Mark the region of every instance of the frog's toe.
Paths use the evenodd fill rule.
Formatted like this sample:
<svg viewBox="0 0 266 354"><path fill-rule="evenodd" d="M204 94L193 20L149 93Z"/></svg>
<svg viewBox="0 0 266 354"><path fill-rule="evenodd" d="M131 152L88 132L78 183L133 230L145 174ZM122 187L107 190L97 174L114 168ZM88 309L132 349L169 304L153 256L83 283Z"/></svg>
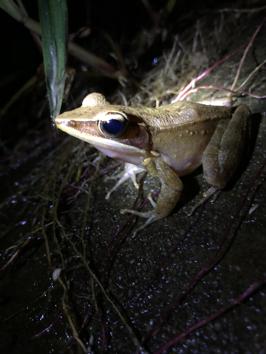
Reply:
<svg viewBox="0 0 266 354"><path fill-rule="evenodd" d="M130 209L122 209L120 212L123 214L129 213L140 217L148 219L144 222L144 223L135 229L133 233L133 237L140 231L147 227L147 226L161 218L156 212L152 211L142 212Z"/></svg>
<svg viewBox="0 0 266 354"><path fill-rule="evenodd" d="M132 214L140 217L149 219L154 212L153 211L141 212L136 210L128 209L121 209L120 212L122 214Z"/></svg>
<svg viewBox="0 0 266 354"><path fill-rule="evenodd" d="M188 216L192 216L198 208L204 204L210 199L214 196L214 198L213 203L217 198L218 196L220 191L218 188L214 187L210 187L207 191L204 192L202 197L201 198L198 203L195 204L187 214Z"/></svg>
<svg viewBox="0 0 266 354"><path fill-rule="evenodd" d="M136 166L132 164L126 163L125 166L124 171L116 176L111 178L118 178L118 180L117 182L110 190L106 195L105 199L109 199L111 195L118 187L124 183L130 178L133 183L134 187L139 190L139 186L136 179L136 175L144 171L144 170L142 167Z"/></svg>

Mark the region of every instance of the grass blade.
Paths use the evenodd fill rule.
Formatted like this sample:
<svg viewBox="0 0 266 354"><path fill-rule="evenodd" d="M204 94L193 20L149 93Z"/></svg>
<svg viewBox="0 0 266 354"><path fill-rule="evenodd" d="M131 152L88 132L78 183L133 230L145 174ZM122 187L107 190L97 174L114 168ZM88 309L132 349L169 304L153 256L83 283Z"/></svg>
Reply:
<svg viewBox="0 0 266 354"><path fill-rule="evenodd" d="M66 53L67 20L67 5L65 0L39 0L39 12L42 36L42 48L44 65L50 110L51 115L53 119L59 114L63 98L64 91L65 75Z"/></svg>

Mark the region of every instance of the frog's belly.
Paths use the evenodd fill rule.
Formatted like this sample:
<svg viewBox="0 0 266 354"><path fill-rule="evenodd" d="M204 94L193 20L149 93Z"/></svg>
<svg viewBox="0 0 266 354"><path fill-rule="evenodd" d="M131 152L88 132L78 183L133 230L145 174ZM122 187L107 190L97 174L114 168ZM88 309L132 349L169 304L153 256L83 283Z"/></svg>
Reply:
<svg viewBox="0 0 266 354"><path fill-rule="evenodd" d="M162 155L163 160L175 170L179 176L183 176L188 174L192 172L198 167L201 165L202 159L202 155L200 156L188 156L178 160L178 161L173 160L172 158L166 155Z"/></svg>
<svg viewBox="0 0 266 354"><path fill-rule="evenodd" d="M182 176L190 173L200 166L202 162L202 157L205 150L211 138L212 134L207 134L199 137L200 131L199 134L195 134L191 136L183 136L182 139L177 139L170 144L165 144L160 146L160 152L161 156L165 162L169 165L176 171L178 175ZM212 131L212 127L209 127Z"/></svg>

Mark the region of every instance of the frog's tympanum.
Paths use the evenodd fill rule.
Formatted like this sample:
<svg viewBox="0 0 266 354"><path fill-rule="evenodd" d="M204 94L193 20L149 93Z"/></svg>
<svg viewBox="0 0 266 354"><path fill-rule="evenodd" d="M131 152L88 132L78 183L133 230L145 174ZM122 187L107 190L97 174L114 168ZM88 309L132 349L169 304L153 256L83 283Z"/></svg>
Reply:
<svg viewBox="0 0 266 354"><path fill-rule="evenodd" d="M158 177L161 184L161 188L157 203L153 203L154 210L147 212L126 211L147 218L145 226L154 221L168 215L174 208L180 197L183 187L180 177L189 174L202 164L204 177L210 185L220 189L224 187L236 171L244 151L247 136L250 111L246 105L231 108L218 106L211 106L185 101L177 102L157 108L139 107L131 107L119 105L113 105L106 101L105 97L98 93L91 93L84 99L81 107L64 113L58 116L55 121L58 128L71 135L93 145L107 156L121 160L138 167L141 171L145 170L153 176ZM131 175L127 165L126 175Z"/></svg>

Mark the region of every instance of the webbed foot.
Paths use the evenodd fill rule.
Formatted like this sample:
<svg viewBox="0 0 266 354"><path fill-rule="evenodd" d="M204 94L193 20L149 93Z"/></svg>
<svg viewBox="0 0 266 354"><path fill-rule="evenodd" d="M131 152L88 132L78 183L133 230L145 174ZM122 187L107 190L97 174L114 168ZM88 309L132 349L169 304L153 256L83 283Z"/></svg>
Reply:
<svg viewBox="0 0 266 354"><path fill-rule="evenodd" d="M136 177L137 174L142 172L146 170L144 168L128 163L126 163L123 171L117 175L112 178L118 178L118 180L116 184L111 188L107 194L106 193L105 199L109 199L112 193L121 185L129 179L131 179L136 189L139 189L139 186L137 182Z"/></svg>
<svg viewBox="0 0 266 354"><path fill-rule="evenodd" d="M135 237L137 233L145 228L152 223L160 219L161 217L154 211L141 212L136 210L128 209L123 209L119 212L121 212L121 214L130 214L138 216L147 219L144 223L135 229L133 233L133 237Z"/></svg>
<svg viewBox="0 0 266 354"><path fill-rule="evenodd" d="M204 192L203 196L198 203L195 204L187 214L188 216L192 216L197 209L202 205L206 203L209 199L215 195L214 201L216 200L219 194L220 191L221 190L215 187L211 187L205 192Z"/></svg>

